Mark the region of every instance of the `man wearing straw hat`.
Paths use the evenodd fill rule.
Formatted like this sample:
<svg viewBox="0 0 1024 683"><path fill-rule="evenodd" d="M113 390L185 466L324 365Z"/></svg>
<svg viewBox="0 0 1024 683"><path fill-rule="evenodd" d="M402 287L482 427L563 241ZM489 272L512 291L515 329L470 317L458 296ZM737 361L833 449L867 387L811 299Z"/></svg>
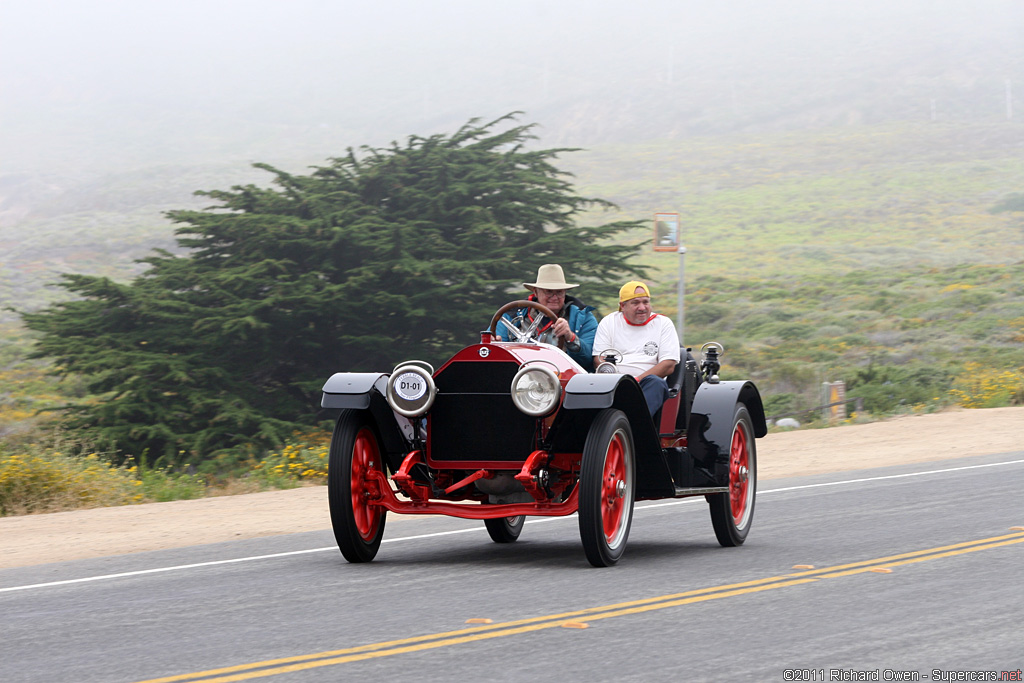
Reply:
<svg viewBox="0 0 1024 683"><path fill-rule="evenodd" d="M567 294L567 290L580 286L565 282L563 270L559 264L544 264L539 268L536 281L532 283L523 283L524 287L532 292L528 299L542 304L556 314L557 318L553 322L543 315L538 328L540 341L557 345L562 340L566 353L589 372L593 370L593 341L598 326L593 307L587 306L577 298ZM502 318L508 323L498 325L497 335L504 341L509 341L510 337L506 324L513 324L518 317L525 326L529 326L540 313L534 309L525 308L507 313Z"/></svg>
<svg viewBox="0 0 1024 683"><path fill-rule="evenodd" d="M661 407L668 396L669 391L666 378L672 373L680 359L680 345L675 326L669 318L652 312L649 287L641 281L631 281L623 285L619 294L619 310L603 318L598 328L594 343L595 353L599 354L609 349L614 349L622 355L622 360L615 366L618 372L631 374L638 380L643 391L652 417ZM595 365L602 360L595 354Z"/></svg>

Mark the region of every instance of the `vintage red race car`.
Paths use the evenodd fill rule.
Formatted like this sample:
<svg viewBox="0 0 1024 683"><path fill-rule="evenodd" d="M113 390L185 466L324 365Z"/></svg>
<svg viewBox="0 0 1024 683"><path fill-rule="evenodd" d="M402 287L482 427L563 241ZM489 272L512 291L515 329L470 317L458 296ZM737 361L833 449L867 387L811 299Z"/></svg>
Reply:
<svg viewBox="0 0 1024 683"><path fill-rule="evenodd" d="M699 364L685 349L669 383L671 396L652 420L636 379L614 371L615 350L607 350L595 374L586 372L560 348L536 340L536 329L514 330L515 341L497 341L496 329L506 311L531 306L552 319L553 313L536 302L513 301L497 310L479 343L462 349L436 371L422 360L400 364L392 373L335 373L323 386L322 407L340 411L331 441L328 472L328 494L334 534L343 556L351 562L367 562L377 556L388 511L405 514L439 514L484 521L491 538L500 544L517 540L527 516L563 516L578 513L579 529L587 560L596 567L614 565L626 547L635 501L706 496L716 538L724 546L742 545L751 527L756 491L756 438L767 434L763 405L758 390L751 381L719 381L720 344L704 344Z"/></svg>

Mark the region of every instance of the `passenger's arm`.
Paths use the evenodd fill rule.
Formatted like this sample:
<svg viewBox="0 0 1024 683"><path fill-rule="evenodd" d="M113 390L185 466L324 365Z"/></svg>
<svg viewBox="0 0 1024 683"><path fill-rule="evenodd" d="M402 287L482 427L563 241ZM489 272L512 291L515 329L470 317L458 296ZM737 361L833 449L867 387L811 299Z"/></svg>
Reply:
<svg viewBox="0 0 1024 683"><path fill-rule="evenodd" d="M659 377L666 378L673 372L677 364L677 361L673 359L666 359L658 363L653 367L637 376L637 381L649 375L654 375Z"/></svg>

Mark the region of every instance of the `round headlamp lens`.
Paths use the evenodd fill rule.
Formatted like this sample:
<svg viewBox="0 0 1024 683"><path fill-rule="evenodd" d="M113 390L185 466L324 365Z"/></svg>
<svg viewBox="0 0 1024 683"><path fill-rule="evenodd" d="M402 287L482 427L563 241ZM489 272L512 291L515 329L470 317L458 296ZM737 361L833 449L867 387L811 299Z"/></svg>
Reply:
<svg viewBox="0 0 1024 683"><path fill-rule="evenodd" d="M545 367L524 367L516 375L512 384L512 399L517 408L525 414L533 416L540 416L547 415L557 406L561 391L560 383L554 372Z"/></svg>
<svg viewBox="0 0 1024 683"><path fill-rule="evenodd" d="M398 413L407 417L416 417L426 412L433 403L436 393L436 388L430 374L423 369L415 366L408 365L397 369L389 379L387 386L387 399L392 409Z"/></svg>

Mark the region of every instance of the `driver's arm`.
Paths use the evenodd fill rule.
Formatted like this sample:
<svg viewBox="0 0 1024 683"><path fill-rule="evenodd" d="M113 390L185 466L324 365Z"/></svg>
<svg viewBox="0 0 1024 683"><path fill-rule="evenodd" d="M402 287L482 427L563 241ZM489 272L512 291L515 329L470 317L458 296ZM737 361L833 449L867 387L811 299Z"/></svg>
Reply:
<svg viewBox="0 0 1024 683"><path fill-rule="evenodd" d="M502 341L510 341L510 333L507 326L512 324L512 320L508 313L505 313L498 322L496 326L496 336Z"/></svg>
<svg viewBox="0 0 1024 683"><path fill-rule="evenodd" d="M582 323L578 325L579 331L575 332L579 346L578 353L583 357L591 356L595 350L594 345L598 324L596 319L591 312L586 311L579 314L583 317Z"/></svg>

